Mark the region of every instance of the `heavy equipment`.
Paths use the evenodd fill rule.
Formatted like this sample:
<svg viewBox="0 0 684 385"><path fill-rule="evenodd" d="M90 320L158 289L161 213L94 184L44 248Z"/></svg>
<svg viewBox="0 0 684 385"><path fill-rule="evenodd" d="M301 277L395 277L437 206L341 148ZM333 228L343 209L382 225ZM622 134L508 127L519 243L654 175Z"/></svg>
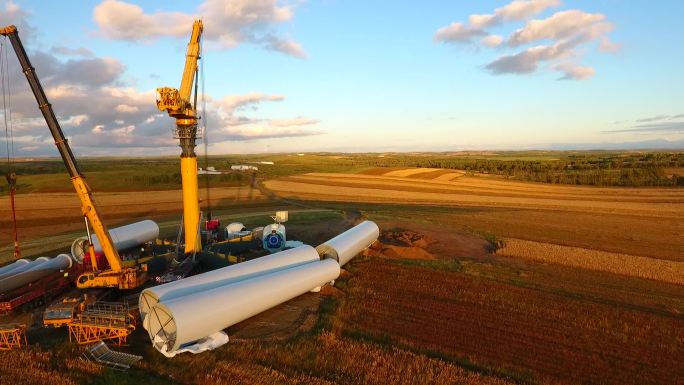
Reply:
<svg viewBox="0 0 684 385"><path fill-rule="evenodd" d="M72 183L80 200L83 214L90 243L89 252L93 265L93 271L84 273L76 280L78 288L117 287L121 289L134 289L146 282L147 278L146 266L124 267L105 224L102 220L90 188L84 176L79 169L75 158L59 124L51 105L48 101L42 86L28 57L18 34L16 26L12 25L0 28L0 35L5 36L9 39L18 58L19 62L57 147L61 157L70 175ZM95 260L95 254L90 233L91 226L98 238L109 266L107 270L100 270Z"/></svg>
<svg viewBox="0 0 684 385"><path fill-rule="evenodd" d="M67 326L74 321L77 315L85 309L86 302L81 298L66 297L59 301L48 306L43 313L43 327L59 328L63 326Z"/></svg>
<svg viewBox="0 0 684 385"><path fill-rule="evenodd" d="M193 81L197 85L196 79L198 75L198 61L200 57L200 40L203 29L202 20L196 20L193 25L191 36L187 49L186 58L180 89L165 87L157 89L158 97L157 106L160 110L165 111L172 117L176 119L176 126L174 130L174 137L178 139L182 151L180 157L183 200L183 225L185 237L185 254L193 254L201 251L201 241L198 235L198 228L200 220L198 185L197 157L195 152L196 140L201 133L198 129L198 120L196 106L197 93L195 89L195 100L192 104L191 99L193 88Z"/></svg>

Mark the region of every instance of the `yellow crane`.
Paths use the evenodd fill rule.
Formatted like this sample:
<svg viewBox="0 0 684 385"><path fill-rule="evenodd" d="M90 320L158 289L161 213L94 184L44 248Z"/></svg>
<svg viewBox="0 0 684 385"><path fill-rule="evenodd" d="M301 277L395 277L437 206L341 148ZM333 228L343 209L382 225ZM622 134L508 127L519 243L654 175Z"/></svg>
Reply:
<svg viewBox="0 0 684 385"><path fill-rule="evenodd" d="M131 289L139 287L147 280L146 266L124 267L107 229L100 216L90 188L84 176L80 171L75 158L59 124L51 105L47 99L42 86L28 57L18 34L16 26L11 25L4 27L0 27L0 35L7 37L11 43L48 127L53 137L55 144L70 175L72 183L81 202L82 213L85 219L90 243L89 252L94 271L85 273L78 277L76 285L80 288L109 287L117 287L121 289ZM111 268L103 271L98 270L89 227L92 227L99 240L106 258Z"/></svg>
<svg viewBox="0 0 684 385"><path fill-rule="evenodd" d="M198 61L200 54L200 40L203 29L202 20L196 20L193 25L191 36L187 49L186 59L180 89L165 87L157 89L158 96L157 105L160 110L165 111L172 117L176 119L175 137L179 140L179 144L182 150L180 158L183 199L183 220L185 239L185 254L201 251L201 243L198 234L199 219L200 214L199 205L197 167L197 159L194 149L196 145L198 122L196 107L190 100L192 93L193 83L197 75Z"/></svg>

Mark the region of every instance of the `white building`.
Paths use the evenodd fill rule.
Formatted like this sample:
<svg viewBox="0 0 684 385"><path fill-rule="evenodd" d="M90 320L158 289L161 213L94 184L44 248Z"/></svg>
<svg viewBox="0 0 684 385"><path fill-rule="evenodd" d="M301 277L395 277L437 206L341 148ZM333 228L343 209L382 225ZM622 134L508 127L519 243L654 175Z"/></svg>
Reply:
<svg viewBox="0 0 684 385"><path fill-rule="evenodd" d="M252 170L254 171L258 171L258 169L256 166L248 165L231 165L231 170L240 171L248 171Z"/></svg>

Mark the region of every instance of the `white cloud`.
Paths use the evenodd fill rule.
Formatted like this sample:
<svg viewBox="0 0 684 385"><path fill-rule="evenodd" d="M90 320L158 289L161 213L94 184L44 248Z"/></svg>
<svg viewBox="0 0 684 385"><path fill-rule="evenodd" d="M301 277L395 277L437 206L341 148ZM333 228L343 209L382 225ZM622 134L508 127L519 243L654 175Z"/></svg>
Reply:
<svg viewBox="0 0 684 385"><path fill-rule="evenodd" d="M72 124L76 126L80 126L83 122L87 121L89 118L87 115L83 114L78 114L80 115L73 116L69 119Z"/></svg>
<svg viewBox="0 0 684 385"><path fill-rule="evenodd" d="M267 139L291 137L304 137L323 134L323 132L299 127L281 127L264 124L257 124L253 125L234 127L228 126L221 129L219 133L220 137L225 140L248 140Z"/></svg>
<svg viewBox="0 0 684 385"><path fill-rule="evenodd" d="M282 127L301 126L318 124L320 121L316 119L313 119L301 117L298 117L293 119L285 119L279 120L275 119L270 121L270 126Z"/></svg>
<svg viewBox="0 0 684 385"><path fill-rule="evenodd" d="M485 28L489 26L495 22L495 16L490 14L483 14L479 15L475 14L468 17L469 23L473 28L480 29Z"/></svg>
<svg viewBox="0 0 684 385"><path fill-rule="evenodd" d="M132 106L127 104L120 104L115 107L115 108L117 112L124 113L134 113L138 111L140 109L136 106Z"/></svg>
<svg viewBox="0 0 684 385"><path fill-rule="evenodd" d="M0 12L0 26L15 25L22 36L22 40L30 39L35 31L26 21L28 14L15 3L10 0L4 2L4 10Z"/></svg>
<svg viewBox="0 0 684 385"><path fill-rule="evenodd" d="M269 95L258 92L252 92L247 94L226 96L216 103L218 107L231 114L235 110L245 108L249 106L255 107L254 106L264 101L281 101L285 99L283 95Z"/></svg>
<svg viewBox="0 0 684 385"><path fill-rule="evenodd" d="M557 44L552 46L535 46L514 54L502 56L487 65L486 68L490 71L495 74L513 73L520 74L528 74L536 71L540 62L552 60L563 56L568 55L568 50L561 45Z"/></svg>
<svg viewBox="0 0 684 385"><path fill-rule="evenodd" d="M602 52L611 53L615 53L620 51L621 47L619 44L613 42L608 38L603 36L600 40L599 49Z"/></svg>
<svg viewBox="0 0 684 385"><path fill-rule="evenodd" d="M592 14L577 10L569 10L555 13L548 18L539 20L532 20L526 24L523 28L519 29L512 33L508 40L510 46L515 47L539 40L562 40L579 39L583 41L591 40L599 37L603 37L613 29L612 25L606 21L605 15L601 14Z"/></svg>
<svg viewBox="0 0 684 385"><path fill-rule="evenodd" d="M492 48L501 45L504 39L501 36L497 35L490 35L483 37L481 40L482 44Z"/></svg>
<svg viewBox="0 0 684 385"><path fill-rule="evenodd" d="M320 120L301 117L290 119L272 119L260 117L256 118L237 114L242 112L257 111L260 103L272 101L282 101L286 98L281 95L271 95L258 92L252 92L244 95L231 95L210 103L212 107L207 118L212 128L219 127L211 135L212 140L247 140L288 137L299 137L322 134L321 130L314 130L302 127L319 124Z"/></svg>
<svg viewBox="0 0 684 385"><path fill-rule="evenodd" d="M51 87L45 89L46 96L51 99L59 99L67 97L72 97L82 95L85 93L82 87L77 86L69 84L58 84L57 86Z"/></svg>
<svg viewBox="0 0 684 385"><path fill-rule="evenodd" d="M437 30L434 40L448 43L469 44L473 42L473 38L479 37L478 41L481 45L492 48L503 47L518 49L517 52L503 54L484 67L493 74L529 74L537 72L541 67L564 73L560 79L569 80L585 80L596 74L594 68L577 64L586 50L580 50L579 46L597 42L599 52L617 52L620 47L609 39L608 34L613 30L613 26L603 14L585 12L581 10L564 10L556 12L547 18L530 20L522 27L512 32L506 40L500 35L490 34L486 29L512 21L526 20L550 8L560 6L560 0L515 0L504 6L496 9L490 14L473 14L468 19L468 24L455 22L448 26Z"/></svg>
<svg viewBox="0 0 684 385"><path fill-rule="evenodd" d="M595 75L595 70L590 67L581 66L569 64L563 64L556 66L557 70L564 72L564 76L561 77L560 80L584 80L590 78Z"/></svg>
<svg viewBox="0 0 684 385"><path fill-rule="evenodd" d="M141 91L130 86L124 75L124 66L115 58L104 58L86 55L86 51L71 52L53 48L39 49L23 31L33 31L23 18L25 14L12 5L12 14L18 19L6 21L26 26L20 33L33 64L65 134L70 138L72 147L77 155L83 153L105 155L119 151L114 148L126 148L127 153L135 153L136 148L155 153L175 153L178 144L168 129L173 126L174 120L158 110L155 103L156 95L154 90ZM281 95L257 92L215 99L207 95L208 106L206 119L210 122L210 137L213 143L224 140L251 140L255 138L271 138L312 135L319 132L301 126L316 124L317 120L300 117L292 119L269 119L261 117L235 115L246 113L254 115L259 103L267 101L281 101L286 98ZM22 74L17 61L10 58L8 74L22 81L11 81L13 122L16 142L21 148L38 147L30 150L30 154L56 154L56 149L31 91ZM287 12L272 16L279 20L289 17ZM0 13L0 20L5 20L7 13ZM188 33L183 27L183 35Z"/></svg>
<svg viewBox="0 0 684 385"><path fill-rule="evenodd" d="M52 53L64 56L90 57L96 56L92 51L86 48L71 48L60 46L50 48Z"/></svg>
<svg viewBox="0 0 684 385"><path fill-rule="evenodd" d="M293 40L289 39L282 39L275 36L268 36L266 39L267 43L265 44L267 48L276 51L283 53L287 55L303 59L307 58L307 55L301 44Z"/></svg>
<svg viewBox="0 0 684 385"><path fill-rule="evenodd" d="M533 16L549 8L560 5L560 0L516 0L502 7L495 9L494 14L472 15L469 18L469 23L475 28L486 28L508 21L524 20Z"/></svg>
<svg viewBox="0 0 684 385"><path fill-rule="evenodd" d="M193 16L177 12L158 12L151 14L145 14L142 8L138 5L116 0L106 0L95 7L93 13L94 20L104 35L113 39L128 40L148 40L167 35L174 36L183 36L188 34L188 27L193 21Z"/></svg>
<svg viewBox="0 0 684 385"><path fill-rule="evenodd" d="M452 42L465 43L470 42L473 38L487 35L485 31L478 29L469 27L459 22L454 22L447 26L437 30L432 40L436 42L454 43Z"/></svg>
<svg viewBox="0 0 684 385"><path fill-rule="evenodd" d="M291 21L294 16L294 6L285 4L275 0L235 0L228 2L221 0L206 0L192 13L158 11L148 14L138 5L117 0L105 0L94 8L93 17L101 33L112 39L135 41L150 41L164 36L187 37L194 19L202 18L205 28L203 33L204 39L216 43L219 48L226 49L233 48L244 42L261 45L265 48L299 58L305 58L306 54L300 43L288 38L279 37L274 34L274 26Z"/></svg>

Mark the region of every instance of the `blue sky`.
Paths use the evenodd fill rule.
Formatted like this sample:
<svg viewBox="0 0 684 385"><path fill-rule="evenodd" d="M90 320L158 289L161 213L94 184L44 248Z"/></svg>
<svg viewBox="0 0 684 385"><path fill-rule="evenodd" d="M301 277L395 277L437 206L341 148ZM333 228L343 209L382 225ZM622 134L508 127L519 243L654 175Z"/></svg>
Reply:
<svg viewBox="0 0 684 385"><path fill-rule="evenodd" d="M18 1L0 4L0 22L27 26L20 33L36 65L56 111L78 155L177 154L170 131L174 121L155 110L154 89L160 86L178 86L193 17L204 17L204 71L210 153L247 153L273 151L405 151L638 146L642 142L680 148L684 142L684 82L681 72L684 57L683 1L570 1L552 0L393 2L337 1L277 2L268 0L135 2L109 1L60 2ZM34 102L21 94L28 89L20 72L9 73L14 92L13 120L17 155L55 154L46 129L40 125ZM74 72L86 65L103 79L74 79ZM491 15L473 19L470 15ZM70 51L83 48L80 55Z"/></svg>

